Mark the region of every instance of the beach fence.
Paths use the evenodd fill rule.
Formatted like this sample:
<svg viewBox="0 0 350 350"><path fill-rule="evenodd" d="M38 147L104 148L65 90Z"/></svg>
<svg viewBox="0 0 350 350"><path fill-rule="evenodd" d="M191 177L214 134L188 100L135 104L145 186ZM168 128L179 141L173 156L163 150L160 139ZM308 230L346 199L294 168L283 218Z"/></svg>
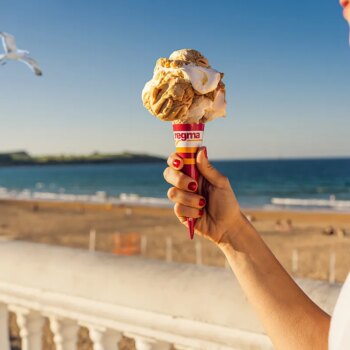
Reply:
<svg viewBox="0 0 350 350"><path fill-rule="evenodd" d="M92 252L96 250L96 230L92 229L91 231L90 229L89 236L89 251L93 251Z"/></svg>
<svg viewBox="0 0 350 350"><path fill-rule="evenodd" d="M292 271L293 273L297 273L298 272L299 262L299 253L298 249L293 249L292 252Z"/></svg>
<svg viewBox="0 0 350 350"><path fill-rule="evenodd" d="M196 263L197 265L201 265L203 264L202 253L202 244L200 240L196 240L195 243L195 251Z"/></svg>
<svg viewBox="0 0 350 350"><path fill-rule="evenodd" d="M137 255L146 256L149 247L149 243L147 235L141 235L137 233L116 233L113 237L113 253L120 255ZM164 256L166 262L174 262L174 239L170 236L166 236L164 239ZM201 240L198 239L193 242L195 254L195 265L203 265L203 253L202 244ZM90 233L91 238L89 247L93 246L96 235L96 233L93 229ZM92 251L92 248L88 249Z"/></svg>
<svg viewBox="0 0 350 350"><path fill-rule="evenodd" d="M146 235L142 235L141 237L140 244L140 252L142 256L145 256L147 251L147 237Z"/></svg>
<svg viewBox="0 0 350 350"><path fill-rule="evenodd" d="M333 250L331 253L330 251L329 262L329 283L335 283L336 279L336 254Z"/></svg>
<svg viewBox="0 0 350 350"><path fill-rule="evenodd" d="M172 262L173 260L173 242L171 237L166 237L165 243L166 243L165 247L166 255L166 261L168 262Z"/></svg>
<svg viewBox="0 0 350 350"><path fill-rule="evenodd" d="M326 270L328 267L328 282L332 284L336 283L336 281L337 253L334 251L330 251L328 258L328 266L325 266ZM291 270L292 274L296 275L301 271L303 270L303 266L300 262L300 250L296 248L294 248L291 252ZM308 254L307 250L306 252L305 250L304 254Z"/></svg>
<svg viewBox="0 0 350 350"><path fill-rule="evenodd" d="M146 234L140 234L136 232L132 232L122 233L118 232L113 235L113 244L112 253L119 255L135 255L148 256L152 257L152 243L151 246ZM302 276L306 277L314 271L307 272L307 265L312 266L308 263L312 258L312 252L304 248L292 248L290 255L290 271L293 276ZM334 284L337 280L337 251L331 250L328 256L323 255L322 271L324 272L322 279L327 279L329 283ZM208 253L208 247L204 248L202 240L197 237L194 241L189 242L193 250L192 262L199 266L208 264L204 262L204 255ZM169 235L162 238L163 252L163 259L167 262L174 262L174 246L176 242L172 236ZM89 244L88 249L92 252L96 250L97 233L95 229L89 231ZM230 267L226 259L222 266L228 270ZM338 270L338 280L342 278L342 272ZM342 258L338 261L342 262ZM191 262L186 260L185 262Z"/></svg>
<svg viewBox="0 0 350 350"><path fill-rule="evenodd" d="M141 237L139 233L131 232L127 233L115 233L113 236L113 253L119 255L140 255L141 253Z"/></svg>

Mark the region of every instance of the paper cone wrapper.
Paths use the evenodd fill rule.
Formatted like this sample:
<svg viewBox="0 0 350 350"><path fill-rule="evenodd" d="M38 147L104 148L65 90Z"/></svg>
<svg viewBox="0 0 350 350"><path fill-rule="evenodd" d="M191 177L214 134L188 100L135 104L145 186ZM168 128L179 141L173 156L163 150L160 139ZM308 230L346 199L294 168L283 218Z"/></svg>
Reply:
<svg viewBox="0 0 350 350"><path fill-rule="evenodd" d="M183 160L184 165L182 171L184 173L192 178L198 182L199 174L196 164L196 157L199 147L201 147L203 142L203 137L205 124L201 123L192 123L188 124L173 124L173 130L176 152ZM195 219L189 218L188 221L188 226L190 233L191 239L193 239L195 222Z"/></svg>

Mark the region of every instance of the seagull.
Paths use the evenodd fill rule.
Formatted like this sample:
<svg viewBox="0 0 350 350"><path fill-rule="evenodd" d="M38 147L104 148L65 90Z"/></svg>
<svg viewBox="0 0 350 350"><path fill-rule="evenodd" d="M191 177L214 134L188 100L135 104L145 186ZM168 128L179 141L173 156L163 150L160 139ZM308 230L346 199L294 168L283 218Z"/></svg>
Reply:
<svg viewBox="0 0 350 350"><path fill-rule="evenodd" d="M29 52L24 50L17 49L16 43L15 41L15 37L9 34L4 32L0 32L0 37L2 41L5 53L6 54L0 54L0 64L2 65L6 64L8 60L15 60L20 61L24 63L38 76L42 76L42 71L39 66L37 62L29 56Z"/></svg>

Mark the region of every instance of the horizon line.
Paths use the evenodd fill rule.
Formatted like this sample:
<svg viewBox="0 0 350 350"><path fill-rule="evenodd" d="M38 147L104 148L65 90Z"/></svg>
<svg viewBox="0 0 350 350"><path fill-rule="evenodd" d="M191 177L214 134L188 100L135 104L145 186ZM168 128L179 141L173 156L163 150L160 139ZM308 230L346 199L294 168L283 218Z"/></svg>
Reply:
<svg viewBox="0 0 350 350"><path fill-rule="evenodd" d="M322 156L318 155L312 156L313 155L302 156L298 156L260 157L230 158L226 158L214 157L209 160L214 161L265 161L286 161L309 160L345 160L350 159L350 154L348 155L326 155ZM20 150L4 151L0 151L0 155L3 154L9 154L13 153L24 152L31 156L37 157L60 156L83 156L97 154L114 155L123 154L127 153L133 155L144 155L162 158L167 158L167 155L162 155L145 152L137 152L125 150L118 152L113 152L95 151L83 153L71 153L65 152L61 153L41 154L37 154L29 152L22 149Z"/></svg>

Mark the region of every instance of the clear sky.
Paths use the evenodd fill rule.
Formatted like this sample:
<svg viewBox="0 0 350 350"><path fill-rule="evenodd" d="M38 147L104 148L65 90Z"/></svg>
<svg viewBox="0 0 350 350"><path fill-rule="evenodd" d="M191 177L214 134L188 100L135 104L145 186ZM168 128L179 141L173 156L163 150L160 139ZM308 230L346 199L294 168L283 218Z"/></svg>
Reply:
<svg viewBox="0 0 350 350"><path fill-rule="evenodd" d="M165 155L173 150L171 124L158 121L143 108L140 96L144 83L150 79L156 59L180 48L196 48L208 57L213 67L225 73L228 108L227 118L207 124L205 140L210 158L247 158L329 156L350 156L350 53L347 24L342 18L338 0L266 0L262 1L232 0L219 1L191 0L164 1L154 0L95 1L85 0L1 0L0 30L15 35L19 48L28 49L41 64L45 76L36 78L25 65L15 62L0 67L1 92L0 97L0 151L25 149L34 154L103 152L138 151Z"/></svg>

